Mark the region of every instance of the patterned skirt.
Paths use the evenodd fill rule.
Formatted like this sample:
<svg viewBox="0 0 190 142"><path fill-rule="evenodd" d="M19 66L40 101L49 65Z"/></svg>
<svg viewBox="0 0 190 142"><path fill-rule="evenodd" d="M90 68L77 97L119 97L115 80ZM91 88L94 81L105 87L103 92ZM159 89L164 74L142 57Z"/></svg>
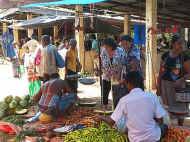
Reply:
<svg viewBox="0 0 190 142"><path fill-rule="evenodd" d="M176 101L176 95L175 97L176 91L174 86L174 82L165 80L162 80L161 85L161 96L163 101L165 105L167 105L169 110L171 111L180 112L184 112L188 111L188 105L187 103L183 103Z"/></svg>

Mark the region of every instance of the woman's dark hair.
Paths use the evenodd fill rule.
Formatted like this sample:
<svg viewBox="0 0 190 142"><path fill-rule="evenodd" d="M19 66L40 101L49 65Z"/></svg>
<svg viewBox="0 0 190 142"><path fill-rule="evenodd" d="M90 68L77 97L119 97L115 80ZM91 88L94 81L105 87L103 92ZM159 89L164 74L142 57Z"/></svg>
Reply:
<svg viewBox="0 0 190 142"><path fill-rule="evenodd" d="M138 88L142 88L140 89L144 90L144 80L142 76L139 72L135 71L131 71L133 72L129 72L126 76L125 78L126 82L131 84L132 85L134 86L132 87Z"/></svg>
<svg viewBox="0 0 190 142"><path fill-rule="evenodd" d="M112 47L112 50L116 50L117 46L117 44L114 39L110 38L106 38L106 40L105 38L102 45L106 45Z"/></svg>

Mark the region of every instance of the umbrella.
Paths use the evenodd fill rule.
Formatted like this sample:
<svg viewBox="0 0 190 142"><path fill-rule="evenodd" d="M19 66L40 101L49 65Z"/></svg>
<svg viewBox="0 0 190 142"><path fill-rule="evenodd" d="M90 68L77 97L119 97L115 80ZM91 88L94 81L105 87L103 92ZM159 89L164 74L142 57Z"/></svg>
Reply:
<svg viewBox="0 0 190 142"><path fill-rule="evenodd" d="M61 0L59 1L54 1L50 2L38 3L28 4L21 7L27 8L36 7L53 6L66 5L80 5L91 4L105 1L107 0Z"/></svg>

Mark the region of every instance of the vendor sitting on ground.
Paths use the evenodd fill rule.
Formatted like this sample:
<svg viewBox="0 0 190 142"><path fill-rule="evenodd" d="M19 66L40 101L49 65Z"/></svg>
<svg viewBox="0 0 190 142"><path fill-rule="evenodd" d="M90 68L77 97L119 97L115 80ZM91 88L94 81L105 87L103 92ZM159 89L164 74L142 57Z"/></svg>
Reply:
<svg viewBox="0 0 190 142"><path fill-rule="evenodd" d="M126 76L126 83L130 93L120 99L119 103L116 108L111 117L104 117L100 116L101 119L111 125L116 125L118 129L127 131L130 142L159 142L162 136L166 133L167 127L167 126L163 124L163 117L164 117L166 113L156 96L150 93L144 92L144 86L143 79L139 73L137 72L129 72Z"/></svg>
<svg viewBox="0 0 190 142"><path fill-rule="evenodd" d="M39 101L38 106L39 104L39 109L41 113L44 113L53 117L53 118L57 118L59 116L57 115L62 115L70 109L75 102L77 97L76 94L72 93L72 91L65 80L55 78L50 80L44 84L43 85L37 95L35 95L33 99L35 103Z"/></svg>

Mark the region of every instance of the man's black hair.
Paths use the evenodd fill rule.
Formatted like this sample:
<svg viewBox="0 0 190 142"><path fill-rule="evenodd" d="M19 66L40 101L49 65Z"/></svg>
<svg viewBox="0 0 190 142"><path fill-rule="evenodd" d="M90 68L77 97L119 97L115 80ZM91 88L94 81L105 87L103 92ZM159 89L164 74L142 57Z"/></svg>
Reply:
<svg viewBox="0 0 190 142"><path fill-rule="evenodd" d="M170 44L170 49L174 48L173 47L173 44L176 42L180 41L180 43L182 39L180 35L178 34L174 34L171 39Z"/></svg>
<svg viewBox="0 0 190 142"><path fill-rule="evenodd" d="M90 38L95 40L96 39L96 35L94 34L93 34L90 36L92 37Z"/></svg>
<svg viewBox="0 0 190 142"><path fill-rule="evenodd" d="M132 36L126 35L124 35L120 37L121 41L125 40L126 41L132 42L134 40L130 37Z"/></svg>
<svg viewBox="0 0 190 142"><path fill-rule="evenodd" d="M50 41L50 36L48 35L43 35L41 39L44 41L49 44L51 40Z"/></svg>
<svg viewBox="0 0 190 142"><path fill-rule="evenodd" d="M125 79L127 83L129 83L135 88L142 88L140 89L144 90L144 80L142 76L139 72L135 71L131 71L133 72L129 72L126 76Z"/></svg>
<svg viewBox="0 0 190 142"><path fill-rule="evenodd" d="M173 37L172 35L171 44L175 44L174 43L181 40L181 38L179 34L174 34Z"/></svg>
<svg viewBox="0 0 190 142"><path fill-rule="evenodd" d="M106 45L112 47L112 50L116 50L117 46L117 44L114 39L110 38L106 38L105 40L104 38L103 45Z"/></svg>
<svg viewBox="0 0 190 142"><path fill-rule="evenodd" d="M31 39L37 40L37 36L34 34L32 34Z"/></svg>

